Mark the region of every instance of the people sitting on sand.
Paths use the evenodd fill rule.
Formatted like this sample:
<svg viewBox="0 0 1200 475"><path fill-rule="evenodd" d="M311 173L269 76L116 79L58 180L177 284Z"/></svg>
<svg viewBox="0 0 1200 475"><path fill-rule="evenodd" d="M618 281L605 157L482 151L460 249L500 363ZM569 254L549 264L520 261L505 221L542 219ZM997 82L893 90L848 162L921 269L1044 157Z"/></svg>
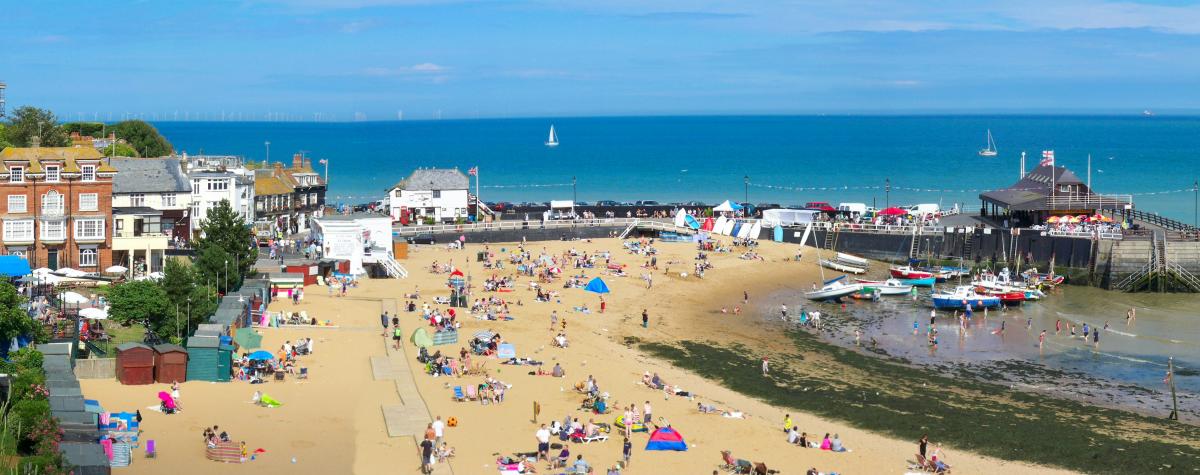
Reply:
<svg viewBox="0 0 1200 475"><path fill-rule="evenodd" d="M573 465L573 469L576 473L581 474L586 474L591 473L591 466L583 459L583 455L581 454L577 456L576 462Z"/></svg>
<svg viewBox="0 0 1200 475"><path fill-rule="evenodd" d="M560 378L565 376L565 370L561 367L560 363L556 362L554 367L552 370L551 374L553 377Z"/></svg>
<svg viewBox="0 0 1200 475"><path fill-rule="evenodd" d="M703 414L715 414L723 412L713 405L709 404L699 403L698 401L697 406L698 411Z"/></svg>
<svg viewBox="0 0 1200 475"><path fill-rule="evenodd" d="M826 433L820 444L819 449L822 450L831 450L831 441L828 433Z"/></svg>
<svg viewBox="0 0 1200 475"><path fill-rule="evenodd" d="M555 336L554 341L554 346L561 348L567 348L569 343L565 334L560 332Z"/></svg>
<svg viewBox="0 0 1200 475"><path fill-rule="evenodd" d="M834 452L847 452L848 450L843 445L838 435L836 433L833 438L830 442L830 450Z"/></svg>

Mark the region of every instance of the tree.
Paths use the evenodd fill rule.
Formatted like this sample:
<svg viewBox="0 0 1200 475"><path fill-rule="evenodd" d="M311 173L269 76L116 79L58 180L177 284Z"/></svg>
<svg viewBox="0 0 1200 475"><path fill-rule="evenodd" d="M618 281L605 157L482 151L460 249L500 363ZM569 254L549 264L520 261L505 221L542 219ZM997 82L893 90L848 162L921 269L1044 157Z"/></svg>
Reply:
<svg viewBox="0 0 1200 475"><path fill-rule="evenodd" d="M109 314L111 319L124 325L139 323L147 323L150 328L157 329L168 314L169 305L166 293L160 284L147 280L122 283L114 286L109 292L110 307Z"/></svg>
<svg viewBox="0 0 1200 475"><path fill-rule="evenodd" d="M13 116L6 128L6 138L13 146L22 147L32 146L34 137L39 137L41 146L50 147L70 146L70 140L68 135L59 124L54 114L50 111L29 106L22 106L14 111Z"/></svg>
<svg viewBox="0 0 1200 475"><path fill-rule="evenodd" d="M18 293L15 287L7 282L0 282L0 343L8 345L14 337L25 335L36 336L41 327L20 307L24 300Z"/></svg>
<svg viewBox="0 0 1200 475"><path fill-rule="evenodd" d="M173 305L171 317L167 318L162 327L158 329L161 335L178 335L186 337L201 323L206 321L215 311L217 306L212 287L205 286L203 281L198 282L197 273L194 267L185 264L176 259L168 259L164 268L164 276L160 283L167 295L169 301Z"/></svg>
<svg viewBox="0 0 1200 475"><path fill-rule="evenodd" d="M75 122L62 124L62 127L68 135L74 132L78 132L82 136L101 137L105 135L105 124L101 122Z"/></svg>
<svg viewBox="0 0 1200 475"><path fill-rule="evenodd" d="M131 146L125 143L116 143L100 150L105 157L138 157L139 155L137 151Z"/></svg>
<svg viewBox="0 0 1200 475"><path fill-rule="evenodd" d="M228 287L232 289L240 288L242 280L249 272L257 258L257 250L242 216L234 211L227 200L223 200L208 212L208 216L200 225L203 237L196 242L197 258L194 264L200 274L214 278L219 288L226 291L224 280L226 268L229 272Z"/></svg>
<svg viewBox="0 0 1200 475"><path fill-rule="evenodd" d="M240 282L234 258L220 246L215 245L197 246L197 254L193 262L197 280L204 285L211 285L221 293L227 293L229 288L239 288ZM227 271L230 275L226 275Z"/></svg>
<svg viewBox="0 0 1200 475"><path fill-rule="evenodd" d="M148 123L140 120L130 120L117 123L111 127L111 131L115 133L118 139L123 140L132 146L140 157L160 157L170 155L173 151L172 145L160 134L158 130Z"/></svg>
<svg viewBox="0 0 1200 475"><path fill-rule="evenodd" d="M0 151L3 151L5 148L13 146L7 139L6 130L4 123L0 123Z"/></svg>

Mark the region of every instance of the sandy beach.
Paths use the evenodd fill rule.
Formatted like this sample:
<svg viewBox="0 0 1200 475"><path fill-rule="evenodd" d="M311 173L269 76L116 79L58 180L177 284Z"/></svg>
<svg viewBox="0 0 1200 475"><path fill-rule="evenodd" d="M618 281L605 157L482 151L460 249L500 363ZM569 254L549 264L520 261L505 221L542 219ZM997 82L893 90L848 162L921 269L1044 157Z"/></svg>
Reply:
<svg viewBox="0 0 1200 475"><path fill-rule="evenodd" d="M811 259L791 261L795 247L763 242L758 251L763 260L739 259L738 253L709 253L714 267L701 279L678 276L682 270L690 274L696 247L685 243L656 243L658 262L651 289L640 276L647 258L629 254L615 238L606 240L528 243L530 253L560 255L569 248L589 253L612 251L612 262L627 265L628 277L602 275L603 264L594 269L563 269L568 275L602 276L611 290L602 315L598 296L579 289L562 289L562 278L546 287L560 293L550 302L536 302L527 277L518 277L514 292L493 294L476 289L476 297L496 295L508 300L513 321L482 321L460 313L460 343L434 348L455 356L474 332L491 329L516 346L518 356L542 361L547 372L558 362L567 371L564 378L528 374L533 367L500 365L494 358L485 364L490 376L511 385L502 404L454 401L450 387L480 384L484 376L434 377L420 373L412 344L405 341L418 388L432 416L457 419L459 426L446 429L446 440L457 451L449 466L457 474L496 473L496 456L535 451L538 424L570 417L611 424L624 405L651 403L655 419L664 419L683 435L689 446L686 452L645 451L646 433L632 435L633 455L625 474L710 473L721 464L721 449L785 473L802 473L812 466L824 473L904 473L917 450L916 441L893 439L808 414L801 408L773 407L638 352L627 340L674 342L690 340L742 345L744 351L768 356L793 350L754 314L775 311L759 305L755 298L788 288L804 287L821 277ZM187 382L182 386L183 413L169 416L146 410L165 386L122 386L113 381L83 380L84 393L111 411L143 409L143 438L158 441L159 459L145 461L138 453L127 473L210 473L214 470L233 473L418 473L418 459L412 437L388 437L380 407L399 403L395 382L373 380L370 359L388 354L379 325L380 302L420 290L422 303L447 294L446 275L430 273L432 263L453 263L479 282L492 275L514 275L515 265L491 271L473 260L482 245L468 245L466 251L422 246L403 262L412 276L403 280L365 280L345 298L329 298L322 289L310 287L299 308L322 320L333 320L340 328L263 329L263 348L275 351L283 341L311 337L317 340L314 355L300 357L300 366L310 367L310 380L263 384ZM958 473L1052 473L1061 471L962 452L931 429L930 441L943 443L945 458ZM245 465L221 465L205 460L201 430L215 424L249 446L267 451ZM812 438L835 432L852 452L835 453L790 446L781 429L785 413ZM621 435L614 430L607 442L568 445L573 458L579 453L601 474L621 458ZM579 409L584 397L572 388L592 375L616 412L598 416ZM669 397L640 383L643 371L655 372L671 384L695 394L695 399ZM554 310L566 324L570 348L553 347L550 314ZM746 413L745 420L698 413L697 402ZM269 410L249 403L256 388L285 403ZM406 335L426 324L417 313L401 313L400 321ZM491 244L487 249L500 259L515 249L515 244ZM276 301L270 310L292 310L291 301ZM641 328L641 310L649 313L649 328ZM542 407L537 422L532 419L534 402ZM538 473L549 473L546 462L538 462ZM574 312L572 308L587 305L590 314ZM749 291L750 303L742 304L743 291ZM761 384L776 384L769 376Z"/></svg>

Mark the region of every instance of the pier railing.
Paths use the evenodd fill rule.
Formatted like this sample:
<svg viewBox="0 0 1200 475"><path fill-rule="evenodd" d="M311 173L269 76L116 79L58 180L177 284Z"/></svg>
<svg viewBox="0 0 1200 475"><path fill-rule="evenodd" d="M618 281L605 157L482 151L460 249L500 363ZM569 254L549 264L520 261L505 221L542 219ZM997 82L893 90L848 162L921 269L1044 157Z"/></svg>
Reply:
<svg viewBox="0 0 1200 475"><path fill-rule="evenodd" d="M1196 227L1176 220L1164 217L1156 213L1151 213L1140 210L1130 210L1129 216L1134 219L1141 221L1173 231L1190 232L1194 232L1198 229Z"/></svg>
<svg viewBox="0 0 1200 475"><path fill-rule="evenodd" d="M397 226L393 228L393 234L401 236L414 236L424 234L462 233L506 230L537 229L565 229L585 227L613 227L620 228L635 224L642 227L660 230L676 231L686 229L676 227L671 219L665 218L605 218L599 219L559 220L537 221L505 220L481 223L408 226Z"/></svg>
<svg viewBox="0 0 1200 475"><path fill-rule="evenodd" d="M1126 206L1132 206L1133 202L1133 195L1097 195L1093 194L1085 195L1063 195L1054 195L1046 198L1046 204L1049 208L1054 210L1063 209L1122 209Z"/></svg>
<svg viewBox="0 0 1200 475"><path fill-rule="evenodd" d="M1112 240L1121 240L1125 238L1122 232L1099 232L1077 231L1051 230L1046 230L1045 234L1049 236L1055 236L1081 238L1091 239Z"/></svg>

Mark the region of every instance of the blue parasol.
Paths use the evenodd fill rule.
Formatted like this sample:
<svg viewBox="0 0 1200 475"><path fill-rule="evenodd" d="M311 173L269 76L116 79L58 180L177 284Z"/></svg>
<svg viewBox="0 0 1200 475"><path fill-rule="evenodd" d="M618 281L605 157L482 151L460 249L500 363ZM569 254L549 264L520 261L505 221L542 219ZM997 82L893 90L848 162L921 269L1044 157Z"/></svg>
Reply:
<svg viewBox="0 0 1200 475"><path fill-rule="evenodd" d="M274 356L268 351L264 350L259 350L250 354L249 357L250 360L274 360Z"/></svg>
<svg viewBox="0 0 1200 475"><path fill-rule="evenodd" d="M605 282L601 278L597 277L589 282L585 288L585 290L591 292L599 294L610 293L609 289Z"/></svg>

